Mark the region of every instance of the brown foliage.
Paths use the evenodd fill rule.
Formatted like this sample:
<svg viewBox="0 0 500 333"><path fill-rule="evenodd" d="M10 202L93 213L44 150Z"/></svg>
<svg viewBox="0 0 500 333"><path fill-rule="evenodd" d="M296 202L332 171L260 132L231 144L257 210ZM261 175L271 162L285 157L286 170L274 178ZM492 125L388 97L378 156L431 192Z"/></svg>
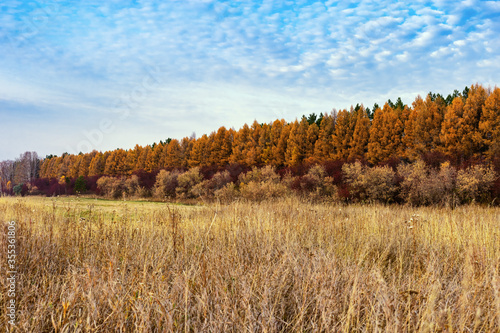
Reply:
<svg viewBox="0 0 500 333"><path fill-rule="evenodd" d="M464 202L470 202L474 201L479 202L487 200L489 197L489 191L494 183L498 178L498 176L491 166L489 167L480 165L476 165L459 171L457 177L457 189L460 199Z"/></svg>
<svg viewBox="0 0 500 333"><path fill-rule="evenodd" d="M350 187L353 198L358 199L363 201L388 203L392 201L396 190L396 184L395 173L389 166L381 166L370 168L368 168L358 161L352 164L344 164L343 168L342 168L346 182Z"/></svg>

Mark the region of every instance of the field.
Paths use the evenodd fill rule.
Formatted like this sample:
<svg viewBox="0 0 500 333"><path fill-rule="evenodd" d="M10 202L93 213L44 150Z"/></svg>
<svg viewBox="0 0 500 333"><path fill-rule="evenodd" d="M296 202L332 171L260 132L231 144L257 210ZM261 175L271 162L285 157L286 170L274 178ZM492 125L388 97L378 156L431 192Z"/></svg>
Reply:
<svg viewBox="0 0 500 333"><path fill-rule="evenodd" d="M370 206L303 203L294 197L260 203L238 202L226 205L210 204L191 206L146 202L112 201L78 198L35 198L0 198L0 220L3 226L0 240L2 273L6 271L8 221L16 220L16 296L17 314L15 328L7 322L7 280L2 278L0 300L0 328L23 332L152 332L156 331L225 332L279 332L284 331L337 332L500 332L500 208L465 206L454 209L374 205Z"/></svg>

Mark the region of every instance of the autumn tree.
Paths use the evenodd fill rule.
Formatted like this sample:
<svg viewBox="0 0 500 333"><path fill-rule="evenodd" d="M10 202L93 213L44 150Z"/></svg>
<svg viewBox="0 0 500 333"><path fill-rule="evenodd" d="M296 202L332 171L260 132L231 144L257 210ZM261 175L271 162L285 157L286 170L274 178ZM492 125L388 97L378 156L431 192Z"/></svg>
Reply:
<svg viewBox="0 0 500 333"><path fill-rule="evenodd" d="M486 100L482 110L482 113L479 125L479 129L482 137L483 143L487 150L486 153L489 157L500 156L500 88L496 87Z"/></svg>
<svg viewBox="0 0 500 333"><path fill-rule="evenodd" d="M306 155L307 145L307 132L309 125L307 118L303 117L299 123L297 119L293 124L290 131L290 135L287 143L287 147L285 155L285 164L288 166L292 166L300 164L304 159Z"/></svg>
<svg viewBox="0 0 500 333"><path fill-rule="evenodd" d="M270 165L273 159L273 151L271 135L271 127L272 125L264 123L261 129L258 144L261 150L261 157L260 157L262 165Z"/></svg>
<svg viewBox="0 0 500 333"><path fill-rule="evenodd" d="M316 156L314 155L315 149L315 144L318 139L319 132L319 128L316 122L311 120L310 117L308 120L309 126L307 130L306 137L306 153L305 158L310 162L317 162Z"/></svg>
<svg viewBox="0 0 500 333"><path fill-rule="evenodd" d="M232 147L232 153L230 157L230 162L235 163L246 164L247 160L247 155L249 143L251 139L251 132L249 126L245 123L240 130L235 133L234 141Z"/></svg>
<svg viewBox="0 0 500 333"><path fill-rule="evenodd" d="M464 106L463 116L460 124L459 135L461 138L461 148L466 156L478 155L479 153L483 151L484 143L479 127L483 107L488 96L486 91L481 85L475 84L477 85L472 85L468 93L467 99Z"/></svg>
<svg viewBox="0 0 500 333"><path fill-rule="evenodd" d="M199 166L203 166L208 165L209 161L208 161L210 142L207 135L205 134L198 139L194 141L192 150L188 161L188 165L190 168Z"/></svg>
<svg viewBox="0 0 500 333"><path fill-rule="evenodd" d="M314 147L314 154L315 158L319 161L324 161L334 157L334 152L332 140L332 136L334 132L335 128L335 123L336 117L333 113L329 115L325 114L322 118L319 128L318 137Z"/></svg>
<svg viewBox="0 0 500 333"><path fill-rule="evenodd" d="M117 175L117 166L116 155L116 151L112 151L107 158L105 163L104 174L108 175L109 176L113 176Z"/></svg>
<svg viewBox="0 0 500 333"><path fill-rule="evenodd" d="M260 138L262 130L262 126L255 120L251 126L250 131L249 140L247 141L246 154L246 164L250 166L262 166L262 153L264 147L260 145ZM261 143L265 146L267 144L264 142Z"/></svg>
<svg viewBox="0 0 500 333"><path fill-rule="evenodd" d="M332 137L332 142L335 153L334 157L337 159L347 159L349 156L356 119L353 113L345 109L338 112L334 133Z"/></svg>
<svg viewBox="0 0 500 333"><path fill-rule="evenodd" d="M166 168L171 169L180 168L182 165L182 156L181 147L179 141L176 139L172 139L165 147L165 164Z"/></svg>
<svg viewBox="0 0 500 333"><path fill-rule="evenodd" d="M370 123L369 115L366 111L362 105L361 107L356 113L356 120L352 140L351 148L349 152L349 159L362 159L366 153L368 148Z"/></svg>
<svg viewBox="0 0 500 333"><path fill-rule="evenodd" d="M386 103L382 109L378 109L375 111L374 118L370 131L370 141L368 145L368 151L366 156L370 163L374 164L392 157L396 157L401 156L402 150L401 140L403 129L403 125L396 112Z"/></svg>
<svg viewBox="0 0 500 333"><path fill-rule="evenodd" d="M464 107L464 103L463 98L459 96L460 97L455 97L450 105L448 105L444 118L440 134L441 148L442 151L450 155L454 155L459 153L463 153L461 147L461 142L460 129Z"/></svg>
<svg viewBox="0 0 500 333"><path fill-rule="evenodd" d="M440 141L441 125L443 120L444 100L438 96L434 101L430 93L425 100L419 95L413 103L409 116L405 124L403 141L405 148L404 155L412 160L414 160L423 153L436 150L440 145Z"/></svg>
<svg viewBox="0 0 500 333"><path fill-rule="evenodd" d="M272 147L271 146L272 154L272 160L271 165L276 167L281 166L285 164L285 156L287 148L287 145L290 134L291 126L286 123L284 119L280 119L282 120L277 120L273 123L271 131L271 135Z"/></svg>
<svg viewBox="0 0 500 333"><path fill-rule="evenodd" d="M229 161L232 150L232 133L227 130L224 126L223 126L218 129L218 131L211 136L212 140L210 140L210 164L221 165L219 166L226 165Z"/></svg>
<svg viewBox="0 0 500 333"><path fill-rule="evenodd" d="M181 141L181 145L182 167L188 167L188 162L190 158L191 154L194 144L195 139L193 135L192 137L184 137Z"/></svg>

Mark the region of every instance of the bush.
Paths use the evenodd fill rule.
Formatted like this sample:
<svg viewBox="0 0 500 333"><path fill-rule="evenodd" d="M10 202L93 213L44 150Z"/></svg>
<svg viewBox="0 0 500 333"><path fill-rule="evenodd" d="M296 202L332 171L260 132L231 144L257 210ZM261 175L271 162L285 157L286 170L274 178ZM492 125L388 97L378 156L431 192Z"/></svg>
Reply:
<svg viewBox="0 0 500 333"><path fill-rule="evenodd" d="M84 193L87 191L87 182L85 178L86 177L80 176L76 179L74 189L75 193L79 194Z"/></svg>
<svg viewBox="0 0 500 333"><path fill-rule="evenodd" d="M251 200L259 201L271 198L275 198L283 196L288 193L286 186L280 183L280 176L275 171L274 167L270 166L267 166L260 169L255 167L250 171L245 174L240 175L239 180L241 197Z"/></svg>
<svg viewBox="0 0 500 333"><path fill-rule="evenodd" d="M260 182L272 183L276 184L280 183L280 176L276 172L274 167L269 165L262 168L253 167L252 170L239 176L239 180L240 184L248 184L251 182L261 183Z"/></svg>
<svg viewBox="0 0 500 333"><path fill-rule="evenodd" d="M18 184L13 187L13 191L16 196L22 195L22 191L23 187L24 184L20 183L22 184Z"/></svg>
<svg viewBox="0 0 500 333"><path fill-rule="evenodd" d="M217 172L211 179L207 179L199 183L193 187L192 191L195 196L210 197L214 196L215 191L219 190L225 187L227 184L232 183L232 178L229 172L226 170L222 172Z"/></svg>
<svg viewBox="0 0 500 333"><path fill-rule="evenodd" d="M174 198L176 194L176 190L178 183L179 172L175 170L170 172L171 171L161 170L156 177L156 180L153 191L155 196L162 199L167 198Z"/></svg>
<svg viewBox="0 0 500 333"><path fill-rule="evenodd" d="M120 178L116 178L107 176L102 176L104 177L99 178L97 182L98 189L99 189L102 195L116 199L122 197L124 192L125 188L124 180Z"/></svg>
<svg viewBox="0 0 500 333"><path fill-rule="evenodd" d="M398 173L403 179L401 183L401 191L400 196L405 202L414 205L430 205L437 204L454 206L457 202L456 193L456 170L447 162L442 163L439 170L430 170L421 159L412 164L402 165L398 166Z"/></svg>
<svg viewBox="0 0 500 333"><path fill-rule="evenodd" d="M233 201L239 197L239 193L234 183L230 182L225 185L221 188L214 191L214 196L222 202L229 202Z"/></svg>
<svg viewBox="0 0 500 333"><path fill-rule="evenodd" d="M178 197L183 198L193 198L197 197L197 192L198 191L194 190L195 186L202 182L203 178L198 167L195 167L179 175L177 179L178 185L176 189L176 193Z"/></svg>
<svg viewBox="0 0 500 333"><path fill-rule="evenodd" d="M136 175L132 175L131 177L125 180L124 186L128 195L131 196L139 195L140 189L139 177Z"/></svg>
<svg viewBox="0 0 500 333"><path fill-rule="evenodd" d="M489 198L489 191L498 177L496 173L491 166L488 167L480 165L476 165L459 171L457 177L457 191L460 199L463 202L469 203L474 201L481 202L486 202Z"/></svg>
<svg viewBox="0 0 500 333"><path fill-rule="evenodd" d="M445 162L441 164L439 171L433 170L424 184L429 190L423 193L428 194L425 198L427 204L438 204L456 207L457 203L456 188L457 173L455 168L451 166L449 162Z"/></svg>
<svg viewBox="0 0 500 333"><path fill-rule="evenodd" d="M315 165L310 168L306 175L301 177L297 177L292 187L293 187L303 193L307 194L310 198L315 199L319 199L323 197L330 196L336 192L336 186L332 184L334 181L333 177L329 177L325 170L323 166L319 165ZM286 180L285 183L289 183Z"/></svg>
<svg viewBox="0 0 500 333"><path fill-rule="evenodd" d="M412 164L403 164L399 165L397 169L399 174L403 179L400 185L401 190L400 197L407 203L414 205L423 205L426 200L425 190L426 192L426 180L428 176L428 172L427 168L425 164L422 160L418 160Z"/></svg>
<svg viewBox="0 0 500 333"><path fill-rule="evenodd" d="M345 181L349 186L352 199L356 200L387 203L392 201L396 192L396 173L388 166L381 166L370 168L368 168L358 161L352 164L345 164L342 168Z"/></svg>

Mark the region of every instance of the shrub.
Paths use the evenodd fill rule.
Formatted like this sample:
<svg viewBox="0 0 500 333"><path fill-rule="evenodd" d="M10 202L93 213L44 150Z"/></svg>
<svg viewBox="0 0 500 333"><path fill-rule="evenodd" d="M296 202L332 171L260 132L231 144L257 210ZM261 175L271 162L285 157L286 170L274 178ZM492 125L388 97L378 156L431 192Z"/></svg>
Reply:
<svg viewBox="0 0 500 333"><path fill-rule="evenodd" d="M352 164L345 164L342 168L345 181L349 186L352 199L364 201L365 200L372 202L381 202L386 203L392 201L397 188L396 185L396 173L388 166L381 166L370 168L368 168L358 161Z"/></svg>
<svg viewBox="0 0 500 333"><path fill-rule="evenodd" d="M376 167L369 169L366 175L366 193L369 201L375 202L376 201L386 203L393 201L394 195L396 191L396 175L392 168L386 165L382 167Z"/></svg>
<svg viewBox="0 0 500 333"><path fill-rule="evenodd" d="M460 199L464 202L470 202L474 201L483 202L489 198L489 191L493 185L497 178L497 175L491 166L487 167L482 165L476 165L459 171L457 177L457 191Z"/></svg>
<svg viewBox="0 0 500 333"><path fill-rule="evenodd" d="M457 202L456 191L456 183L457 173L455 168L451 166L449 162L445 162L441 164L439 171L432 170L423 185L429 190L423 191L425 200L427 204L438 204L450 206L456 206Z"/></svg>
<svg viewBox="0 0 500 333"><path fill-rule="evenodd" d="M262 168L253 167L252 170L239 176L239 180L240 184L248 184L251 182L257 182L255 183L263 182L274 183L276 184L280 182L280 177L275 171L274 167L269 165Z"/></svg>
<svg viewBox="0 0 500 333"><path fill-rule="evenodd" d="M402 165L398 166L398 173L403 179L401 183L401 191L400 196L406 202L413 205L430 205L434 204L449 205L456 206L456 170L447 162L442 163L439 170L430 170L421 159L412 164Z"/></svg>
<svg viewBox="0 0 500 333"><path fill-rule="evenodd" d="M214 196L218 199L223 202L229 202L233 201L239 197L239 193L234 183L231 182L226 184L221 188L214 191Z"/></svg>
<svg viewBox="0 0 500 333"><path fill-rule="evenodd" d="M297 178L299 190L304 193L307 193L308 196L313 199L319 199L326 196L330 196L336 192L336 188L333 184L333 177L329 177L325 170L323 166L319 165L315 165L310 168L306 175L299 178ZM294 187L298 187L295 184Z"/></svg>
<svg viewBox="0 0 500 333"><path fill-rule="evenodd" d="M228 184L232 182L232 178L229 171L225 170L222 172L217 172L211 179L207 179L199 183L193 187L192 191L195 196L210 197L214 196L215 191L220 190Z"/></svg>
<svg viewBox="0 0 500 333"><path fill-rule="evenodd" d="M260 169L255 167L250 171L245 174L240 175L239 179L241 196L246 199L258 201L271 198L275 198L283 196L288 192L286 186L280 183L280 176L275 171L274 167L270 166L267 166Z"/></svg>
<svg viewBox="0 0 500 333"><path fill-rule="evenodd" d="M13 191L16 196L18 196L22 194L23 185L25 184L20 183L22 184L18 184L13 187Z"/></svg>
<svg viewBox="0 0 500 333"><path fill-rule="evenodd" d="M176 193L176 189L178 185L179 172L175 170L170 172L171 171L161 170L156 177L156 181L154 187L154 195L159 198L171 198L175 197Z"/></svg>
<svg viewBox="0 0 500 333"><path fill-rule="evenodd" d="M124 180L120 178L116 178L107 176L104 176L98 179L97 184L98 188L103 195L109 197L116 199L122 197L125 189Z"/></svg>
<svg viewBox="0 0 500 333"><path fill-rule="evenodd" d="M85 178L86 177L80 176L76 179L75 183L74 190L76 194L85 193L87 190L87 182Z"/></svg>
<svg viewBox="0 0 500 333"><path fill-rule="evenodd" d="M426 181L428 175L428 171L425 164L422 160L418 160L412 164L403 164L399 165L397 169L398 173L403 179L400 185L401 190L400 195L403 200L408 203L414 205L421 205L425 203L425 199Z"/></svg>
<svg viewBox="0 0 500 333"><path fill-rule="evenodd" d="M195 191L193 191L196 185L200 184L203 178L198 167L195 167L179 175L177 179L178 183L178 187L176 189L176 193L178 197L183 198L193 198L197 196Z"/></svg>
<svg viewBox="0 0 500 333"><path fill-rule="evenodd" d="M124 186L128 195L130 196L139 195L140 188L139 177L136 175L132 175L131 177L125 180L125 182Z"/></svg>

